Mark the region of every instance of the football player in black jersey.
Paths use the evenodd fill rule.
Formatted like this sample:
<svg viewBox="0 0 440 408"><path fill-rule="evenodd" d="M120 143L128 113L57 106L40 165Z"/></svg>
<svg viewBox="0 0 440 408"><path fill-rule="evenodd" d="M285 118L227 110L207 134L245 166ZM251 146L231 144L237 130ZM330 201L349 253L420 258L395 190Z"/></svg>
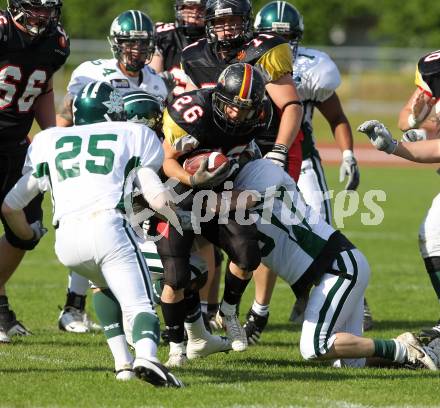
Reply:
<svg viewBox="0 0 440 408"><path fill-rule="evenodd" d="M245 62L258 67L266 80L266 90L277 110L280 117L279 124L270 144L261 145L266 158L283 167L287 166L289 173L294 179L298 180L301 163L301 148L300 144L301 134L297 137L300 127L302 116L302 106L292 78L292 53L288 43L280 37L270 34L259 34L254 36L252 32L252 8L249 0L208 0L206 6L206 37L187 47L183 50L181 64L183 69L191 81L187 86L187 90L196 88L211 87L215 84L220 73L227 65L238 62Z"/></svg>
<svg viewBox="0 0 440 408"><path fill-rule="evenodd" d="M175 23L156 23L156 52L150 64L149 65L159 73L164 72L163 76L170 80L173 95L177 95L185 91L186 83L186 76L180 66L181 53L184 48L203 37L205 32L204 21L205 8L206 0L176 0L175 7Z"/></svg>
<svg viewBox="0 0 440 408"><path fill-rule="evenodd" d="M69 41L59 22L62 0L8 0L7 10L0 11L0 107L0 202L21 176L24 162L29 141L27 137L35 118L41 129L55 125L55 114L52 76L65 62L69 54ZM30 248L13 234L2 218L5 233L0 240L0 280L6 281L18 267L26 251ZM8 300L2 287L0 293L0 342L9 342L12 335L29 333L16 319L14 312L9 309ZM42 221L41 199L40 195L25 208L26 217L30 223Z"/></svg>
<svg viewBox="0 0 440 408"><path fill-rule="evenodd" d="M205 189L223 190L219 186L226 179L232 180L244 160L260 154L253 139L266 130L273 109L265 94L265 82L260 73L249 64L237 63L227 67L220 76L215 88L197 90L181 94L167 108L164 113L163 125L165 158L163 168L166 176L177 178L184 190L191 186L194 190ZM224 250L232 260L226 272L224 296L221 306L222 319L234 350L241 351L247 348L246 335L238 320L236 313L237 304L261 258L255 225L241 225L229 216L227 223L219 223L217 216L211 220L201 224L201 234L211 242ZM185 361L183 339L183 323L187 304L182 291L189 279L188 255L195 235L192 231L185 231L182 237L170 226L168 235L157 242L157 247L163 263L165 272L165 286L162 295L162 309L166 325L169 329L170 343L170 358L168 365L179 365ZM221 167L213 172L208 172L206 168L207 163L202 163L198 171L192 177L182 166L182 161L188 153L200 149L217 150L229 157L229 165L225 170ZM185 205L184 209L189 209L198 204L191 199ZM192 300L198 303L197 293Z"/></svg>

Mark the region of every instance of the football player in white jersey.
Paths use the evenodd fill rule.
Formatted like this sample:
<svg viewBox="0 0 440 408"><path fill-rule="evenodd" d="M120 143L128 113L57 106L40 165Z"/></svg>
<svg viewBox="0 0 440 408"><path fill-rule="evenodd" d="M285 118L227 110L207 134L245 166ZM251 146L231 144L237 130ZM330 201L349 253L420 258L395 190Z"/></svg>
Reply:
<svg viewBox="0 0 440 408"><path fill-rule="evenodd" d="M295 7L284 1L273 1L264 6L256 15L254 26L255 31L259 33L275 33L285 38L291 46L293 55L293 76L298 93L303 103L304 113L301 128L303 134L301 174L299 178L298 185L307 203L331 225L332 216L327 184L318 151L315 145L312 120L315 107L323 114L332 130L336 142L342 153L342 162L340 170L340 182L348 175L348 181L345 187L348 190L355 190L359 183L359 170L353 152L353 139L350 125L345 115L336 91L340 84L341 80L338 68L328 55L321 51L298 46L302 37L304 28L302 16ZM250 343L257 342L267 322L269 313L269 303L275 283L275 275L266 269L259 269L254 275L256 290L255 300L252 307L248 313L248 319L245 325ZM298 323L302 323L304 307L307 301L307 292L299 297L292 311L291 320ZM365 322L366 329L371 329L371 314L369 320Z"/></svg>
<svg viewBox="0 0 440 408"><path fill-rule="evenodd" d="M116 377L120 380L129 380L135 376L157 386L181 387L182 383L161 364L156 356L159 339L159 320L152 304L152 287L148 268L135 241L135 233L124 215L124 188L128 172L134 171L136 183L150 207L177 223L176 215L169 204L172 197L156 173L162 165L164 155L160 141L152 130L142 125L120 121L125 118L122 96L107 83L95 82L86 85L74 100L74 126L70 128L53 127L36 135L29 149L24 167L24 175L6 196L2 209L9 225L24 242L36 244L43 231L40 225L29 225L21 209L39 192L51 192L54 207L53 223L56 227L55 251L60 262L89 279L101 289L99 301L102 307L96 308L115 362ZM122 325L121 312L118 319L108 319L109 309L117 307L127 318L128 324L132 327L135 350L134 360L127 346Z"/></svg>
<svg viewBox="0 0 440 408"><path fill-rule="evenodd" d="M409 142L431 138L438 138L440 134L440 122L439 117L440 105L439 101L440 95L440 51L434 51L425 55L418 61L415 78L416 89L401 111L399 118L399 127L404 133L402 140ZM440 193L434 199L419 229L419 250L424 261L425 267L437 297L440 303ZM431 328L422 329L421 335L432 338L440 336L440 320Z"/></svg>
<svg viewBox="0 0 440 408"><path fill-rule="evenodd" d="M141 90L164 100L168 94L164 81L147 64L151 59L154 52L154 27L152 21L146 14L136 10L129 10L122 13L115 18L110 29L109 40L114 57L113 59L89 61L83 63L74 70L67 88L67 93L64 99L61 111L57 116L57 126L72 126L72 101L80 89L89 82L98 81L107 82L123 94L136 90ZM60 329L76 333L82 333L100 328L89 320L85 311L85 295L90 283L82 277L72 272L69 276L68 291L65 305L60 314L58 324Z"/></svg>
<svg viewBox="0 0 440 408"><path fill-rule="evenodd" d="M112 23L108 39L110 43L114 58L87 61L78 66L73 72L68 86L61 113L57 115L57 126L71 126L73 122L71 108L73 99L81 88L89 82L98 81L107 82L123 94L135 90L141 90L153 95L165 99L167 95L167 88L161 77L147 65L153 56L155 49L155 41L154 26L150 18L143 12L136 10L128 10L117 16Z"/></svg>
<svg viewBox="0 0 440 408"><path fill-rule="evenodd" d="M293 179L283 170L266 160L253 160L245 165L234 180L234 190L249 190L258 195L254 200L255 206L250 208L251 216L256 222L261 244L261 262L276 273L290 285L295 294L312 289L305 310L305 318L302 326L300 349L302 356L307 360L335 360L334 366L363 367L368 357L380 357L403 364L408 364L434 370L438 369L440 353L432 347L424 346L412 333L404 333L392 340L369 339L362 337L364 292L369 280L370 268L364 255L342 234L327 223L305 202Z"/></svg>

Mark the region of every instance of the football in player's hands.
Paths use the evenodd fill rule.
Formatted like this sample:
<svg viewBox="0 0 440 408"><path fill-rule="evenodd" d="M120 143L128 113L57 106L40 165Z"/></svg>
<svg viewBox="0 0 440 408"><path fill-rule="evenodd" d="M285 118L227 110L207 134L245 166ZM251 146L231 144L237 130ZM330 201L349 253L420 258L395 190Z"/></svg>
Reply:
<svg viewBox="0 0 440 408"><path fill-rule="evenodd" d="M189 174L194 175L199 168L202 161L206 158L208 159L207 171L212 172L219 168L223 164L228 162L228 158L223 154L219 152L213 151L206 151L200 152L195 152L191 155L184 161L183 166L184 170L188 172Z"/></svg>

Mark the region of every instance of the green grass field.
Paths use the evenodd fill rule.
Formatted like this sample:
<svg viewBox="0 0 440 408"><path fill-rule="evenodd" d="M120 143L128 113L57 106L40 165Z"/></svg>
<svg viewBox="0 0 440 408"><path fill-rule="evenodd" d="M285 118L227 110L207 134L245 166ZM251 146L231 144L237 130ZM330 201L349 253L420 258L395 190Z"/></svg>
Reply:
<svg viewBox="0 0 440 408"><path fill-rule="evenodd" d="M185 368L174 371L186 384L186 389L176 390L156 389L142 382L118 383L112 373L113 363L103 335L73 335L60 332L57 327L58 305L63 305L67 273L55 258L53 250L53 233L52 229L36 250L29 254L8 285L10 302L19 317L35 334L26 338L14 338L13 345L0 345L0 407L133 407L137 406L172 407L264 407L298 406L303 407L438 406L439 374L401 369L333 369L323 364L302 362L298 346L300 332L287 321L294 299L287 285L279 281L271 308L271 318L260 345L249 348L246 352L212 356L203 360L192 361ZM358 213L345 220L345 232L367 256L372 268L372 276L367 295L375 320L375 328L367 336L389 338L408 330L416 331L423 326L430 326L439 316L439 307L417 249L417 228L438 189L439 179L433 169L362 168L360 195L370 189L383 189L387 195L387 201L381 204L386 216L380 226L362 226L359 213L367 211L362 205ZM338 191L342 188L336 180L338 168L330 167L327 172L330 186ZM247 309L254 294L250 286L242 304L242 315ZM161 359L166 359L167 347L161 346L159 352ZM46 211L46 224L50 224L50 211Z"/></svg>

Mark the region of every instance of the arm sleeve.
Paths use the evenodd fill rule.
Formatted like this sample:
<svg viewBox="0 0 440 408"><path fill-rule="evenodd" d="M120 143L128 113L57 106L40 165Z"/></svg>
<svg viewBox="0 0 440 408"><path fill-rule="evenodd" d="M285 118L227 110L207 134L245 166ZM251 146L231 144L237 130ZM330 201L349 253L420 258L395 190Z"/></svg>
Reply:
<svg viewBox="0 0 440 408"><path fill-rule="evenodd" d="M5 197L4 201L11 209L16 210L21 210L26 207L35 196L40 192L39 183L36 177L29 171L18 180L18 181Z"/></svg>
<svg viewBox="0 0 440 408"><path fill-rule="evenodd" d="M140 162L142 167L147 167L151 169L156 173L162 166L164 158L164 153L162 145L154 131L145 126L142 126L142 130L143 134L142 140L146 141L145 145L143 149Z"/></svg>
<svg viewBox="0 0 440 408"><path fill-rule="evenodd" d="M142 167L137 170L135 181L136 186L138 187L142 194L145 199L154 210L159 211L168 203L172 201L172 197L166 186L162 183L159 177L155 171L150 168Z"/></svg>

